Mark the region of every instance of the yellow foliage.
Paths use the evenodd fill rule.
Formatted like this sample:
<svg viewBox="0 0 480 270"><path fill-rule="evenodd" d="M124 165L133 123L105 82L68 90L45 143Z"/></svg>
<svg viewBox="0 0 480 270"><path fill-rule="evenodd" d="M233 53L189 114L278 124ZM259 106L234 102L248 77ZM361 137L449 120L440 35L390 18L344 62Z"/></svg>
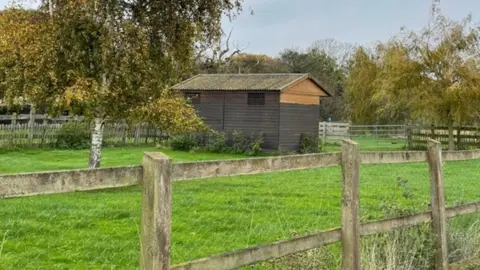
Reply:
<svg viewBox="0 0 480 270"><path fill-rule="evenodd" d="M165 132L193 132L206 131L207 127L206 126L198 115L194 107L185 100L184 98L177 95L163 94L161 97L148 103L136 108L131 111L133 118L141 122L147 122L152 123Z"/></svg>

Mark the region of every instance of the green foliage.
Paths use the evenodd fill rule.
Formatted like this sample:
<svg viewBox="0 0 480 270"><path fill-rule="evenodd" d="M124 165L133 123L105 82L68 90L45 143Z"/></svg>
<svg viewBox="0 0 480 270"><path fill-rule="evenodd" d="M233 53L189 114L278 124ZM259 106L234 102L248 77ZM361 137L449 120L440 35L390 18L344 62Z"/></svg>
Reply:
<svg viewBox="0 0 480 270"><path fill-rule="evenodd" d="M191 150L199 147L199 137L197 134L193 133L180 133L182 134L173 135L169 140L169 144L172 150L190 151Z"/></svg>
<svg viewBox="0 0 480 270"><path fill-rule="evenodd" d="M234 130L232 134L232 151L235 153L244 153L246 149L246 138L244 133L240 131Z"/></svg>
<svg viewBox="0 0 480 270"><path fill-rule="evenodd" d="M224 132L211 131L211 132L207 134L207 136L204 148L205 151L216 153L221 153L228 152L227 137Z"/></svg>
<svg viewBox="0 0 480 270"><path fill-rule="evenodd" d="M70 121L64 124L63 124L61 128L58 132L56 144L57 148L77 149L88 148L90 145L90 134L89 129L86 123L78 122L74 121Z"/></svg>
<svg viewBox="0 0 480 270"><path fill-rule="evenodd" d="M319 152L320 148L319 139L317 135L314 135L310 133L302 133L300 137L300 145L299 152L302 154L311 153L315 153Z"/></svg>
<svg viewBox="0 0 480 270"><path fill-rule="evenodd" d="M247 135L241 131L234 130L232 134L232 149L233 153L252 155L257 155L261 153L262 149L261 147L264 141L263 137L263 133L252 133Z"/></svg>
<svg viewBox="0 0 480 270"><path fill-rule="evenodd" d="M38 10L27 10L16 7L10 7L0 12L0 95L5 98L9 106L26 103L37 104L46 104L50 114L57 114L65 109L74 114L96 119L96 135L91 140L103 136L101 128L105 119L124 119L136 117L138 108L153 107L158 111L148 114L141 114L142 119L152 120L156 125L168 126L163 130L188 129L192 121L197 127L202 124L189 107L177 102L178 98L171 102L162 99L166 97L174 100L173 95L165 95L171 85L192 69L197 47L201 44L207 46L219 42L222 31L220 24L222 15L231 17L241 10L242 0L188 0L162 1L59 0L55 1L41 1ZM92 141L92 153L89 162L92 167L100 166L101 140ZM167 109L163 109L159 105L168 104ZM157 117L167 113L169 117Z"/></svg>
<svg viewBox="0 0 480 270"><path fill-rule="evenodd" d="M386 43L378 45L375 52L370 55L360 48L352 59L348 89L349 93L350 114L352 119L355 123L371 123L383 119L389 119L390 123L410 121L416 121L430 125L442 124L449 126L449 149L454 150L455 146L453 128L455 124L471 123L477 120L480 113L480 80L478 67L480 48L477 43L480 38L480 28L468 17L461 21L454 21L437 14L433 19L432 24L418 32L409 31L403 32L397 37Z"/></svg>

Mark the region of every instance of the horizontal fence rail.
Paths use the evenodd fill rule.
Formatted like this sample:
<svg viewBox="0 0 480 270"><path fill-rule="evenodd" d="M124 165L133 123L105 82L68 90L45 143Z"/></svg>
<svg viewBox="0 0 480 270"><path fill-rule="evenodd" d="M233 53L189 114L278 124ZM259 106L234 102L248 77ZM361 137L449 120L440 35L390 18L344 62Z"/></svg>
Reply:
<svg viewBox="0 0 480 270"><path fill-rule="evenodd" d="M64 115L53 117L43 114L34 114L32 119L32 115L28 114L13 114L11 115L0 115L0 121L6 121L15 122L21 120L32 120L30 119L37 120L45 120L55 122L59 122L68 121L72 119L72 116ZM79 116L77 117L73 117L77 120L83 120L83 116Z"/></svg>
<svg viewBox="0 0 480 270"><path fill-rule="evenodd" d="M109 188L122 187L136 185L141 183L142 175L143 171L141 166L132 166L128 167L109 168L93 169L87 169L63 171L17 174L13 175L0 175L0 198L25 196L43 194L49 194L93 190Z"/></svg>
<svg viewBox="0 0 480 270"><path fill-rule="evenodd" d="M0 175L0 197L12 197L75 191L117 187L122 186L136 185L141 183L142 166L134 166L130 167L107 168L92 170L57 171L53 172L29 173L10 175ZM321 153L314 154L282 156L225 160L173 163L171 167L171 176L173 181L180 181L240 175L318 168L341 165L341 153ZM360 152L360 164L378 164L423 162L427 161L426 152L420 151L406 151L402 152ZM468 151L448 151L441 153L444 161L454 161L480 159L480 150L472 150ZM133 173L131 177L119 178L118 184L114 177L119 177L122 171ZM75 185L68 185L71 181Z"/></svg>

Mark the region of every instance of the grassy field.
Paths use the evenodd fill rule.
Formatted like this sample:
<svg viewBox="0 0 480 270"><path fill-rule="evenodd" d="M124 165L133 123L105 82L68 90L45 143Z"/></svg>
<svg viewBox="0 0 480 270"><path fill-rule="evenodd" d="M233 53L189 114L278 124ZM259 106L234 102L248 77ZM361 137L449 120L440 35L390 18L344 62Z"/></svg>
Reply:
<svg viewBox="0 0 480 270"><path fill-rule="evenodd" d="M15 151L0 151L0 174L23 172L30 172L50 170L75 169L82 168L86 168L88 163L89 150L66 150L44 149L27 149ZM233 154L197 153L192 153L152 147L123 147L115 148L104 148L102 151L102 167L120 166L129 165L136 165L141 163L143 152L152 151L160 151L168 155L175 161L182 161L205 160L233 158L244 158L245 156Z"/></svg>
<svg viewBox="0 0 480 270"><path fill-rule="evenodd" d="M403 139L383 138L371 136L358 136L350 138L360 144L361 151L400 151L405 150L406 141ZM324 151L329 152L340 151L342 139L330 139L325 142Z"/></svg>
<svg viewBox="0 0 480 270"><path fill-rule="evenodd" d="M186 182L175 182L173 186L173 212L172 261L176 263L272 241L288 238L294 235L340 226L341 191L339 166L319 169L220 178ZM138 269L140 207L141 197L140 187L0 200L0 238L5 238L0 247L0 269ZM361 167L361 207L360 212L362 221L378 219L390 214L405 211L420 211L428 208L429 193L427 165L422 163L367 165ZM480 161L446 162L445 169L445 182L447 205L478 200L480 193ZM87 157L80 155L77 162L71 162L70 153L66 152L54 162L46 163L41 167L33 168L15 159L22 157L25 163L37 159L22 153L0 155L3 161L8 160L15 163L1 168L9 172L25 170L31 170L73 167L83 167ZM141 152L155 150L150 148L106 149L104 165L136 164L140 162ZM177 160L222 158L226 156L185 155L174 152L166 152ZM52 157L56 157L57 151L51 151ZM37 153L41 160L45 154Z"/></svg>
<svg viewBox="0 0 480 270"><path fill-rule="evenodd" d="M86 168L88 161L88 149L82 150L35 149L5 150L0 150L0 174L23 172ZM187 161L216 159L235 158L243 158L246 156L226 153L219 154L211 153L192 153L179 151L175 151L163 148L161 149L153 147L105 147L102 151L102 167L130 165L140 164L143 152L148 151L161 151L170 156L175 161ZM377 140L372 137L355 137L354 140L360 143L361 151L394 151L403 150L404 145L402 140ZM340 151L340 146L341 140L330 141L324 148L324 152L331 152Z"/></svg>

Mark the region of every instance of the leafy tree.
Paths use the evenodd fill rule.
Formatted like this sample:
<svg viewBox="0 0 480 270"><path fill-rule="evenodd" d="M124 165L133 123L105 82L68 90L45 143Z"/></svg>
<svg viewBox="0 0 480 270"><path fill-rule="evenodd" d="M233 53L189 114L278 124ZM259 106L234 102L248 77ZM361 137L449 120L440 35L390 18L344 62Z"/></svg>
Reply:
<svg viewBox="0 0 480 270"><path fill-rule="evenodd" d="M278 59L267 55L255 54L240 54L231 58L225 68L228 73L288 73L288 66L283 63Z"/></svg>
<svg viewBox="0 0 480 270"><path fill-rule="evenodd" d="M48 75L51 66L46 61L52 54L51 50L43 48L42 43L49 41L48 29L49 25L48 16L41 12L34 10L27 10L15 7L6 10L0 11L0 96L2 105L7 104L12 109L18 109L25 106L33 101L38 93L47 92L49 84Z"/></svg>
<svg viewBox="0 0 480 270"><path fill-rule="evenodd" d="M47 104L51 114L67 109L75 114L81 114L94 120L89 167L99 167L100 162L104 123L108 119L119 119L132 117L132 112L139 108L168 103L164 100L157 100L171 97L164 94L168 86L176 82L183 73L191 70L196 44L200 42L210 44L219 39L221 33L220 20L223 13L232 16L241 8L241 0L192 0L158 1L139 0L125 1L101 0L56 0L43 3L37 13L42 14L52 13L51 20L35 21L31 28L38 23L46 33L33 38L35 31L31 31L28 35L14 37L7 43L24 42L29 44L29 39L34 38L42 39L38 43L42 53L31 57L40 57L46 68L35 74L48 88L34 87L19 87L20 91L7 95L18 97L25 96L39 104ZM7 25L16 25L16 20L9 20ZM182 105L181 101L168 104Z"/></svg>
<svg viewBox="0 0 480 270"><path fill-rule="evenodd" d="M349 89L352 118L361 121L371 121L371 115L375 113L392 121L403 118L430 124L443 124L448 126L449 149L454 150L454 124L460 124L471 123L480 116L480 98L479 47L480 29L472 25L470 17L460 22L451 21L442 16L436 16L431 25L418 33L410 32L385 44L381 44L377 50L377 60L367 60L361 57L356 57L349 80L351 84ZM370 103L366 103L368 98L372 99Z"/></svg>
<svg viewBox="0 0 480 270"><path fill-rule="evenodd" d="M347 81L347 112L351 121L356 124L370 124L375 123L379 120L377 115L378 105L374 102L372 98L375 93L375 89L374 85L379 69L375 60L372 56L367 53L363 47L359 47L350 59L349 74Z"/></svg>
<svg viewBox="0 0 480 270"><path fill-rule="evenodd" d="M474 119L480 115L480 97L479 48L480 28L471 25L471 17L461 22L454 22L442 16L437 16L433 28L428 28L419 33L411 33L404 42L404 47L389 46L388 51L392 51L397 58L393 58L394 64L400 64L398 60L404 59L396 72L401 72L403 76L397 79L397 91L386 91L384 95L389 96L390 103L396 100L408 106L414 119L433 124L444 124L448 126L449 142L449 150L455 149L453 129L455 124L471 123ZM388 72L383 80L389 80L395 76L394 72ZM408 91L410 95L403 94L401 90Z"/></svg>
<svg viewBox="0 0 480 270"><path fill-rule="evenodd" d="M313 47L304 52L293 49L284 50L280 55L280 60L288 66L290 72L297 73L309 73L319 80L329 93L333 96L330 98L323 99L320 109L320 116L322 119L326 119L331 116L334 119L343 119L344 103L345 73L343 69L338 64L335 58L331 57L322 49L318 47Z"/></svg>

